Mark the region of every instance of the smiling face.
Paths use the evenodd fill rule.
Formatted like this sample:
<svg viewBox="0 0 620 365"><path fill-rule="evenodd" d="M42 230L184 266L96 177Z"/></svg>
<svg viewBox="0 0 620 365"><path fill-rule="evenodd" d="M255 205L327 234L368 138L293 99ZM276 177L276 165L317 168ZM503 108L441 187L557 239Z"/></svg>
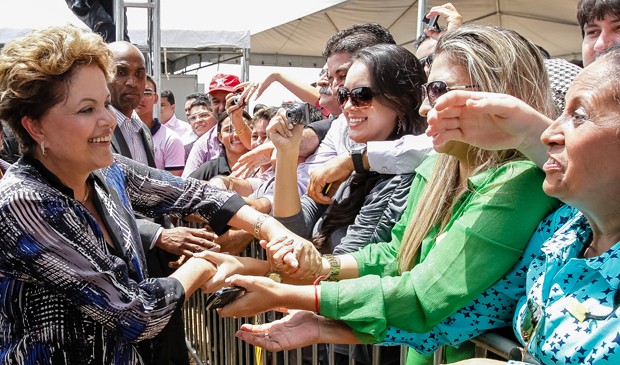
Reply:
<svg viewBox="0 0 620 365"><path fill-rule="evenodd" d="M225 111L226 111L226 96L230 93L225 91L219 90L217 90L215 91L210 92L211 100L211 104L213 111L216 115L218 115Z"/></svg>
<svg viewBox="0 0 620 365"><path fill-rule="evenodd" d="M336 53L328 57L327 62L327 71L328 83L332 89L332 94L335 95L339 87L343 86L350 67L352 63L352 58L350 54L346 53Z"/></svg>
<svg viewBox="0 0 620 365"><path fill-rule="evenodd" d="M208 131L217 124L217 121L212 113L207 106L202 105L198 105L191 108L190 113L188 120L195 134L200 137Z"/></svg>
<svg viewBox="0 0 620 365"><path fill-rule="evenodd" d="M247 148L243 144L238 137L239 136L234 135L234 128L229 117L227 117L222 121L220 133L219 131L218 135L218 139L223 145L228 155L229 154L240 155L248 152Z"/></svg>
<svg viewBox="0 0 620 365"><path fill-rule="evenodd" d="M251 144L251 148L253 149L257 147L267 141L267 127L270 121L268 119L262 118L257 120L256 120L252 129Z"/></svg>
<svg viewBox="0 0 620 365"><path fill-rule="evenodd" d="M615 72L603 62L597 61L585 69L574 81L567 94L566 111L541 135L541 141L548 146L548 161L542 166L547 176L542 186L546 193L581 209L609 205L609 199L620 194L620 167L616 159L620 154L620 106L613 96L616 81L608 76Z"/></svg>
<svg viewBox="0 0 620 365"><path fill-rule="evenodd" d="M396 113L393 109L382 103L380 98L374 97L369 106L363 107L355 107L349 98L343 105L343 111L348 123L349 128L348 137L358 143L366 143L369 141L382 141L387 139L393 132L397 124L397 117ZM344 88L350 91L355 88L362 87L372 87L371 77L368 68L361 62L354 62L349 69L344 84Z"/></svg>
<svg viewBox="0 0 620 365"><path fill-rule="evenodd" d="M46 147L46 156L39 156L40 160L53 172L60 177L70 174L78 174L83 175L112 164L111 139L116 123L116 119L109 110L110 96L103 71L95 65L89 65L77 69L68 84L68 91L67 98L54 106L40 118L38 125ZM39 142L41 138L32 137Z"/></svg>

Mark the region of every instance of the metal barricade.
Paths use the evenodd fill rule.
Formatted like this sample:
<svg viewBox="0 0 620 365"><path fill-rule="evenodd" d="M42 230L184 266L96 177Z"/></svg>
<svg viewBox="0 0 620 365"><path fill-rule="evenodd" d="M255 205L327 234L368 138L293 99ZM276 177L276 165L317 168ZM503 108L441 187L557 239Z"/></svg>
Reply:
<svg viewBox="0 0 620 365"><path fill-rule="evenodd" d="M200 365L291 365L311 362L313 365L334 364L335 353L333 345L314 345L309 349L303 351L300 349L275 353L264 351L236 338L235 333L243 323L266 323L275 320L277 316L276 312L264 313L253 318L220 318L216 311L208 311L205 306L207 295L197 290L188 300L183 309L185 323L187 347L195 362ZM488 357L490 352L497 358L507 359L509 351L519 345L515 341L490 331L471 340L476 346L476 357ZM248 256L264 259L264 252L257 242L252 242L242 256ZM380 350L381 346L373 346L372 357L372 365L381 365ZM438 365L442 363L444 348L440 347L434 354L434 364ZM400 365L405 364L407 347L401 346L400 353ZM355 365L355 360L349 356L348 364ZM535 360L530 357L526 361L536 364ZM191 223L183 223L187 226L196 226ZM310 350L311 354L306 354Z"/></svg>

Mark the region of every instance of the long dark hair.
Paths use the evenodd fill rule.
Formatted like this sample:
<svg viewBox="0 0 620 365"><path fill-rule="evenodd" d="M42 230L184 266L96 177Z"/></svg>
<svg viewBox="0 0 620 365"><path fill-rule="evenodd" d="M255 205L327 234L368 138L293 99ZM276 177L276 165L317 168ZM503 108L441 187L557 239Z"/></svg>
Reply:
<svg viewBox="0 0 620 365"><path fill-rule="evenodd" d="M398 120L397 125L388 140L394 140L405 134L420 134L424 132L427 126L425 118L421 117L418 111L423 99L421 87L427 80L423 67L415 56L409 51L402 47L391 44L379 44L359 50L353 57L353 62L361 62L367 67L371 75L372 90L379 95L374 97L390 107L396 112ZM355 174L351 180L349 197L332 205L327 212L319 233L314 238L314 242L317 247L321 247L335 230L352 224L364 204L366 195L382 180L393 177L377 173L371 172L363 174Z"/></svg>

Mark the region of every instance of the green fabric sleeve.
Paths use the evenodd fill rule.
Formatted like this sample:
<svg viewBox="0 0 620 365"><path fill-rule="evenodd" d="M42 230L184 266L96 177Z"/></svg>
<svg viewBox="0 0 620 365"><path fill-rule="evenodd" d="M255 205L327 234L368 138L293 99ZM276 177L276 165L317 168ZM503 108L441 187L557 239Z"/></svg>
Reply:
<svg viewBox="0 0 620 365"><path fill-rule="evenodd" d="M558 201L545 195L541 187L544 174L530 161L516 161L486 171L471 178L474 191L466 193L454 209L451 220L442 238L436 243L433 237L428 237L422 242L421 262L408 272L400 276L384 277L373 275L338 282L321 284L321 314L327 317L345 320L362 342L378 342L383 339L388 326L395 326L411 332L426 332L474 298L506 274L520 256L529 238L539 222L553 209L559 205Z"/></svg>
<svg viewBox="0 0 620 365"><path fill-rule="evenodd" d="M391 242L387 243L386 242L367 245L355 252L351 253L357 262L360 276L370 275L389 276L397 275L398 269L396 258L404 232L423 190L426 185L426 178L431 172L438 155L433 155L425 160L416 171L417 173L412 183L405 209L400 219L391 230Z"/></svg>

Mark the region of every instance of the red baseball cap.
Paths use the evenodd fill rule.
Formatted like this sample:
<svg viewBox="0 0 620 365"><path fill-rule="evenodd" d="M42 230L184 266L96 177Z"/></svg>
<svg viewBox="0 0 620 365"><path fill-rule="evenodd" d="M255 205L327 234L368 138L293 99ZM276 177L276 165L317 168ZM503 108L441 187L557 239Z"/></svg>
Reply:
<svg viewBox="0 0 620 365"><path fill-rule="evenodd" d="M209 93L216 91L222 91L231 92L235 91L235 87L241 83L238 77L233 75L223 74L216 74L212 79L209 85Z"/></svg>

